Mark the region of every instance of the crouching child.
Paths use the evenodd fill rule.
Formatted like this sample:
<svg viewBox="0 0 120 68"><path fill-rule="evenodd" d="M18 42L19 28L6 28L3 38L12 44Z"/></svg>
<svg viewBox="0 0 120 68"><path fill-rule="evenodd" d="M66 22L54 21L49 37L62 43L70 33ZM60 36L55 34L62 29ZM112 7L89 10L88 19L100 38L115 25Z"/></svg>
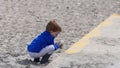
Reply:
<svg viewBox="0 0 120 68"><path fill-rule="evenodd" d="M47 25L46 28L46 30L38 35L37 37L33 39L33 40L30 44L29 43L27 47L28 53L33 59L34 57L34 62L41 62L39 63L44 64L48 62L50 60L48 60L50 56L51 56L54 51L60 48L62 48L62 44L60 43L54 43L54 40L62 30L60 26L57 24L55 20L51 20ZM41 61L40 59L41 56Z"/></svg>

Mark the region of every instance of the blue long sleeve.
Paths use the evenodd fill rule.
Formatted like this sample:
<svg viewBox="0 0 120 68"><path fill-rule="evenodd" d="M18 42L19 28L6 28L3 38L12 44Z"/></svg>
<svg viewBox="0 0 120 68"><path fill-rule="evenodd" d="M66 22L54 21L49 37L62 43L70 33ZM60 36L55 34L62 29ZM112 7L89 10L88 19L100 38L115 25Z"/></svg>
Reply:
<svg viewBox="0 0 120 68"><path fill-rule="evenodd" d="M29 44L27 49L28 49L29 52L40 52L41 50L42 49L49 45L54 45L54 37L49 33L51 32L45 31L44 32L37 36L31 43L32 44Z"/></svg>

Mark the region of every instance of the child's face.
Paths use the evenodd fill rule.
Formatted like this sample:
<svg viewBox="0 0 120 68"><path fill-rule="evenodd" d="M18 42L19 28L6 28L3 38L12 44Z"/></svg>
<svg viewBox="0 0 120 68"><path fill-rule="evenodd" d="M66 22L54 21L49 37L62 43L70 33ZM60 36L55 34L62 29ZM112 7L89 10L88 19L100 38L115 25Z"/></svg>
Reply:
<svg viewBox="0 0 120 68"><path fill-rule="evenodd" d="M60 32L59 31L55 32L51 31L51 34L55 37L57 37Z"/></svg>

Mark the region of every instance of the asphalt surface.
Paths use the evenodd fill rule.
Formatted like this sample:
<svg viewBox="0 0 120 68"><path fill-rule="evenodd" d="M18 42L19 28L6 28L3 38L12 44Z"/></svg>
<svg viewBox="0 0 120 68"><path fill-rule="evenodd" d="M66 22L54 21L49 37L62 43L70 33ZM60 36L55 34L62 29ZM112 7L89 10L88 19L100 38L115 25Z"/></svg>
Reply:
<svg viewBox="0 0 120 68"><path fill-rule="evenodd" d="M120 45L119 47L120 43L120 15L112 14L114 15L112 15L103 22L99 24L96 28L89 33L85 35L82 39L74 44L67 50L66 51L66 52L62 54L48 65L44 68L120 68ZM75 44L78 43L80 44Z"/></svg>

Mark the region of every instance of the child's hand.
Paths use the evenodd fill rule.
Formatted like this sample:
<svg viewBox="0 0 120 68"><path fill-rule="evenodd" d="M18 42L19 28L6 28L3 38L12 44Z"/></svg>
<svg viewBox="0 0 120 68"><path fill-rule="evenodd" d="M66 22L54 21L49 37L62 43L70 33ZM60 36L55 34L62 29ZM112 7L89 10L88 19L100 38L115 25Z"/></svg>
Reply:
<svg viewBox="0 0 120 68"><path fill-rule="evenodd" d="M57 44L60 49L64 48L63 47L63 44L61 44L65 42L63 41L58 41L54 44Z"/></svg>
<svg viewBox="0 0 120 68"><path fill-rule="evenodd" d="M59 49L58 48L62 49L63 45L62 43L58 42L59 43L55 43L54 46L55 50Z"/></svg>
<svg viewBox="0 0 120 68"><path fill-rule="evenodd" d="M58 42L60 49L64 48L63 47L63 44L60 42Z"/></svg>

